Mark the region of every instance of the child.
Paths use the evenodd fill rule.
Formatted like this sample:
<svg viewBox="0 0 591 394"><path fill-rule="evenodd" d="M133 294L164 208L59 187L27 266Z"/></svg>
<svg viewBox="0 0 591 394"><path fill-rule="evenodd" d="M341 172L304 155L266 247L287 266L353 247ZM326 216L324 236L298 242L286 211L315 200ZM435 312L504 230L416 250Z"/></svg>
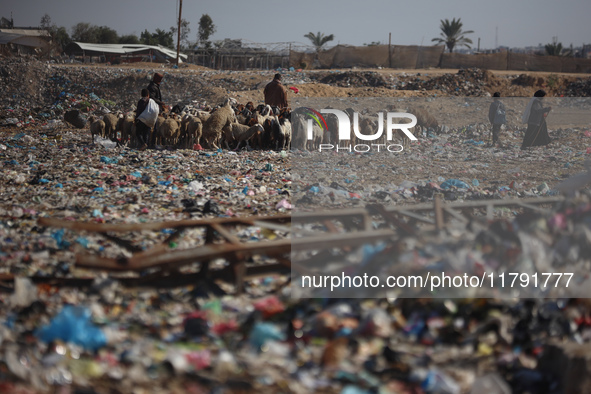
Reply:
<svg viewBox="0 0 591 394"><path fill-rule="evenodd" d="M492 125L492 142L491 147L498 143L501 126L506 123L506 112L504 104L499 100L500 96L500 92L495 92L493 96L493 101L489 108L489 120Z"/></svg>
<svg viewBox="0 0 591 394"><path fill-rule="evenodd" d="M152 112L157 105L155 103L149 96L149 90L144 88L141 92L142 97L138 102L136 112L136 119L135 123L136 127L136 134L139 141L140 150L144 150L147 148L151 129L155 122L152 122L152 118L156 119L158 113L156 110L156 117L151 114L146 113L148 112Z"/></svg>

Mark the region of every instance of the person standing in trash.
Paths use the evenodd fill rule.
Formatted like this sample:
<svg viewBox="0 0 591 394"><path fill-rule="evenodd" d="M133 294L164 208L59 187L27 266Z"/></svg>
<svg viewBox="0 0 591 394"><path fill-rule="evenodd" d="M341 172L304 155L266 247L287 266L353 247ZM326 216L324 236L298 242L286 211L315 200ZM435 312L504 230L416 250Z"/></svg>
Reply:
<svg viewBox="0 0 591 394"><path fill-rule="evenodd" d="M542 90L538 90L528 104L521 120L528 123L528 127L525 134L521 147L522 150L528 147L548 145L551 141L548 133L546 119L547 115L551 111L551 107L543 107L543 98L546 94L546 92Z"/></svg>
<svg viewBox="0 0 591 394"><path fill-rule="evenodd" d="M162 99L161 91L160 88L160 84L163 78L163 75L159 73L155 73L147 88L149 92L151 100L152 99L159 105L161 113L165 110L166 106Z"/></svg>
<svg viewBox="0 0 591 394"><path fill-rule="evenodd" d="M493 95L493 102L490 104L488 118L492 125L492 142L491 146L494 146L498 142L500 130L502 125L506 123L506 112L504 104L499 100L500 96L500 92L495 92Z"/></svg>
<svg viewBox="0 0 591 394"><path fill-rule="evenodd" d="M154 121L154 124L158 114L157 106L155 100L151 99L148 89L144 88L141 92L141 98L138 102L136 112L135 110L136 118L135 123L136 131L136 135L139 142L139 150L145 150L148 146L150 138L151 130L153 126L152 117ZM155 111L155 115L147 116L147 111L151 111Z"/></svg>
<svg viewBox="0 0 591 394"><path fill-rule="evenodd" d="M264 90L264 97L266 105L275 106L281 109L288 108L287 91L281 82L282 75L278 73L274 75L274 80L267 84Z"/></svg>

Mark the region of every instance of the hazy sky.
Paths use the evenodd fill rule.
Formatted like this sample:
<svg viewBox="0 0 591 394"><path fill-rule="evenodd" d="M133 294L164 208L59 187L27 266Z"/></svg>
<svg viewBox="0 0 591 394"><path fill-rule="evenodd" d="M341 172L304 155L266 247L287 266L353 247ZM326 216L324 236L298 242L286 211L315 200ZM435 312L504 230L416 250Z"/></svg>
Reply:
<svg viewBox="0 0 591 394"><path fill-rule="evenodd" d="M208 13L218 29L213 39L238 38L259 43L286 42L309 42L303 36L310 31L336 35L334 43L360 45L374 41L388 42L388 33L392 32L392 43L404 45L431 45L431 39L439 35L440 19L461 17L465 30L473 30L472 38L475 48L479 37L481 49L495 48L495 31L498 26L498 45L514 47L532 46L549 43L555 35L564 46L591 43L591 0L409 0L402 2L382 0L340 1L316 0L288 1L248 0L244 1L216 0L183 0L182 14L190 23L190 39L195 41L200 15ZM9 18L12 11L15 26L38 26L42 15L48 13L56 25L66 27L70 34L72 25L82 22L111 27L121 35L134 33L138 35L147 28L152 33L156 28L167 29L178 22L178 0L100 0L96 1L78 0L1 0L0 15Z"/></svg>

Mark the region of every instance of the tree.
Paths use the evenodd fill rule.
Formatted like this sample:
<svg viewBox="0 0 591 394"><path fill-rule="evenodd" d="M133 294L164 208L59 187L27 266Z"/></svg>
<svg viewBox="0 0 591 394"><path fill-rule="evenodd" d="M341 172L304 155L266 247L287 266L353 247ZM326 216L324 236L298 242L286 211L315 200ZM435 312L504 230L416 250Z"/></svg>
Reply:
<svg viewBox="0 0 591 394"><path fill-rule="evenodd" d="M40 21L40 26L42 30L45 30L50 31L50 29L55 25L52 25L51 16L50 18L49 14L45 13L42 17Z"/></svg>
<svg viewBox="0 0 591 394"><path fill-rule="evenodd" d="M146 45L156 45L158 44L156 38L154 38L152 34L146 29L141 33L140 38L140 43Z"/></svg>
<svg viewBox="0 0 591 394"><path fill-rule="evenodd" d="M465 35L473 33L473 30L463 31L462 29L463 25L459 17L456 21L455 17L451 22L447 19L441 20L440 31L441 29L440 37L433 38L431 42L444 43L452 54L454 47L459 46L465 46L469 48L472 43L471 39L465 37Z"/></svg>
<svg viewBox="0 0 591 394"><path fill-rule="evenodd" d="M50 15L46 13L42 17L40 23L41 29L48 31L51 37L53 44L57 46L58 52L59 52L68 45L72 41L69 36L65 27L59 27L54 23L52 23Z"/></svg>
<svg viewBox="0 0 591 394"><path fill-rule="evenodd" d="M126 35L119 37L119 44L140 44L140 41L136 35L132 34L128 35Z"/></svg>
<svg viewBox="0 0 591 394"><path fill-rule="evenodd" d="M172 32L167 32L164 30L157 28L155 33L152 35L156 38L158 45L159 45L173 49L174 49L174 44Z"/></svg>
<svg viewBox="0 0 591 394"><path fill-rule="evenodd" d="M59 28L54 25L51 32L53 40L59 45L62 47L60 48L65 48L66 46L72 42L72 40L69 35L65 27L59 27Z"/></svg>
<svg viewBox="0 0 591 394"><path fill-rule="evenodd" d="M572 43L569 49L563 47L562 43L557 42L557 37L553 37L553 42L545 45L545 53L550 56L559 56L572 57L574 52Z"/></svg>
<svg viewBox="0 0 591 394"><path fill-rule="evenodd" d="M211 43L209 39L217 30L211 18L208 14L203 14L200 19L199 22L198 35L197 33L198 42L203 45L207 48L211 48Z"/></svg>
<svg viewBox="0 0 591 394"><path fill-rule="evenodd" d="M190 22L184 19L181 19L181 31L180 38L181 46L190 46L189 37L190 30L189 26ZM170 28L171 34L172 32L173 37L177 37L178 27L179 26L173 26Z"/></svg>
<svg viewBox="0 0 591 394"><path fill-rule="evenodd" d="M110 28L106 26L102 26L100 27L94 27L96 30L97 39L97 43L110 44L115 44L119 42L119 38L118 34L115 30Z"/></svg>
<svg viewBox="0 0 591 394"><path fill-rule="evenodd" d="M319 32L316 34L309 32L308 34L304 35L304 37L309 39L315 47L316 49L316 53L318 54L326 43L334 40L334 35L332 34L325 36L323 33Z"/></svg>
<svg viewBox="0 0 591 394"><path fill-rule="evenodd" d="M140 34L140 43L147 45L159 45L173 49L173 36L171 31L167 32L161 29L157 28L155 33L151 33L146 30Z"/></svg>
<svg viewBox="0 0 591 394"><path fill-rule="evenodd" d="M98 31L97 27L90 24L91 23L80 22L72 27L72 34L71 36L73 41L89 43L98 43Z"/></svg>
<svg viewBox="0 0 591 394"><path fill-rule="evenodd" d="M562 43L558 43L554 42L545 45L545 50L547 55L552 56L560 56L563 49Z"/></svg>

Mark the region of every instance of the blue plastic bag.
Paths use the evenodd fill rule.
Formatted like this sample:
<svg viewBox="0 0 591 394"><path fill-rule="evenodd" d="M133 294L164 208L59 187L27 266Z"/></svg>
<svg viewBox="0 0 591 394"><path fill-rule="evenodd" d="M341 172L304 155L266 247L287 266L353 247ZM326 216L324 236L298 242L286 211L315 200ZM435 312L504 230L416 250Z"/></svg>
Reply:
<svg viewBox="0 0 591 394"><path fill-rule="evenodd" d="M67 342L73 343L83 347L86 349L94 351L106 345L107 341L104 332L90 322L91 312L88 308L77 306L66 305L53 319L49 325L44 326L37 330L36 335L40 340L47 343L58 339Z"/></svg>

